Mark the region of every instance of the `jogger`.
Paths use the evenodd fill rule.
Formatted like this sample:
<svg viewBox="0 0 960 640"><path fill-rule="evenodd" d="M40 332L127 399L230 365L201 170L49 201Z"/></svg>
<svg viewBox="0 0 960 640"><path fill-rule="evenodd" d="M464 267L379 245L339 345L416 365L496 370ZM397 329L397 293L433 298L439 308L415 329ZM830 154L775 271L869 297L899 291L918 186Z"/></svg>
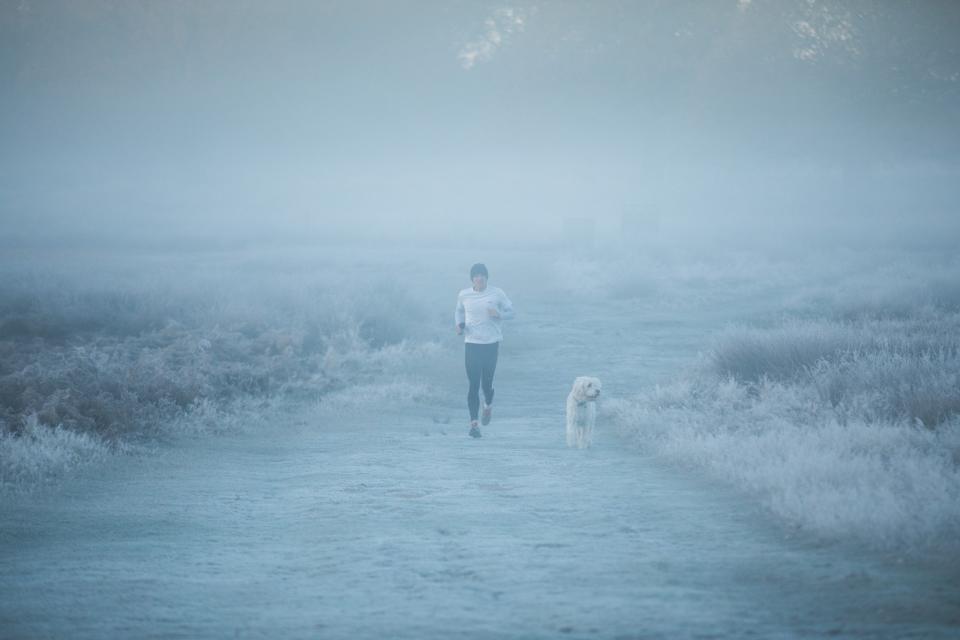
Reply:
<svg viewBox="0 0 960 640"><path fill-rule="evenodd" d="M482 424L488 424L491 417L491 405L494 397L493 380L498 357L499 344L503 337L500 325L502 320L512 318L514 314L512 304L504 292L500 288L487 286L488 273L485 265L478 263L471 268L470 275L473 286L459 292L455 316L456 332L465 336L465 365L469 383L468 398L468 408L470 415L470 436L477 438L481 436L478 425L480 410L479 392L482 387L485 402L482 413Z"/></svg>

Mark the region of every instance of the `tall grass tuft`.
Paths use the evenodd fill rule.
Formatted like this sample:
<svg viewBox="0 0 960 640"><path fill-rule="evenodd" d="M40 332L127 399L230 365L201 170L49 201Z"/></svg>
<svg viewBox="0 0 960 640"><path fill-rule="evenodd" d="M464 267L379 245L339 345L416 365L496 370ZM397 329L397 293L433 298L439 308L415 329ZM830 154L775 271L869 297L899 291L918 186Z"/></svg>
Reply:
<svg viewBox="0 0 960 640"><path fill-rule="evenodd" d="M960 412L960 313L932 313L928 310L909 318L863 318L859 320L788 320L783 325L767 329L738 326L721 333L709 355L709 372L720 378L731 378L747 386L768 380L814 388L842 423L854 418L872 422L917 424L932 427L947 421Z"/></svg>

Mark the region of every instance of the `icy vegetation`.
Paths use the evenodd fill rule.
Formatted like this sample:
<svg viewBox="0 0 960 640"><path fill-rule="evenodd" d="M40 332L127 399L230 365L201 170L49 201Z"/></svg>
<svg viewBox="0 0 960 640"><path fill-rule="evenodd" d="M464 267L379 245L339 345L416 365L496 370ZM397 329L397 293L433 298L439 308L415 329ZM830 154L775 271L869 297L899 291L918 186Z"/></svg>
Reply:
<svg viewBox="0 0 960 640"><path fill-rule="evenodd" d="M361 400L345 398L343 391L362 385L369 387L411 358L423 358L432 348L423 339L424 306L383 274L367 276L355 268L350 278L330 265L314 260L308 266L279 261L259 263L249 258L202 261L192 258L139 262L123 260L94 268L89 262L70 269L58 265L6 267L0 290L0 490L27 488L46 477L133 445L154 442L183 433L227 430L237 412L256 413L290 402L322 402L330 393L338 406Z"/></svg>
<svg viewBox="0 0 960 640"><path fill-rule="evenodd" d="M613 426L642 449L745 490L787 521L826 538L857 539L879 548L920 550L956 544L960 534L960 265L953 256L841 251L811 255L675 254L651 249L608 252L604 257L536 251L505 251L491 258L497 277L523 312L509 330L511 351L546 349L557 362L551 374L502 368L514 388L513 410L539 416L549 408L531 392L568 373L598 375L611 390L601 405L600 436ZM5 266L0 291L0 481L4 490L28 488L48 477L112 453L186 434L216 433L282 419L283 408L311 404L332 421L355 414L423 413L446 425L462 413L460 344L449 330L451 304L471 256L442 252L343 251L204 254L136 259L128 257ZM650 345L651 362L625 361L617 356L624 339Z"/></svg>
<svg viewBox="0 0 960 640"><path fill-rule="evenodd" d="M773 300L783 299L748 324L732 323L713 337L711 348L685 372L629 398L606 402L607 416L643 448L690 467L700 468L757 496L774 512L803 528L831 538L858 539L880 548L924 551L945 546L955 547L960 539L960 288L960 273L955 260L938 263L901 256L888 262L848 258L824 263L800 261L778 271L773 264L756 273L754 292L780 291ZM732 304L748 299L757 302L746 279L734 277L724 292L715 292ZM717 274L717 282L732 274Z"/></svg>

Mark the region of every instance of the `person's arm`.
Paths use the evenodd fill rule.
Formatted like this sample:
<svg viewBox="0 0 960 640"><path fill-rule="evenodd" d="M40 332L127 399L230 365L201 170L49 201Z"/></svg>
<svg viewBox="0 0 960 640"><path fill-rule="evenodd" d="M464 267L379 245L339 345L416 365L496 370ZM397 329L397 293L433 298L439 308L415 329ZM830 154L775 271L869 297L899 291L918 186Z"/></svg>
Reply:
<svg viewBox="0 0 960 640"><path fill-rule="evenodd" d="M456 329L458 334L462 333L465 325L465 309L462 300L458 295L458 298L455 313L455 323Z"/></svg>
<svg viewBox="0 0 960 640"><path fill-rule="evenodd" d="M511 320L515 315L512 303L506 295L506 294L501 291L502 297L499 308L499 315L502 320Z"/></svg>

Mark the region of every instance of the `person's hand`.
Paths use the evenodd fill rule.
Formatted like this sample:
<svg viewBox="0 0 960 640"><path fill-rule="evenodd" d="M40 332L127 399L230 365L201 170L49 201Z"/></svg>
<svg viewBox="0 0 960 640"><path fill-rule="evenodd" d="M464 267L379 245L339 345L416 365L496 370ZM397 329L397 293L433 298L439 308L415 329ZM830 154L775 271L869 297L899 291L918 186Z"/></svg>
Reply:
<svg viewBox="0 0 960 640"><path fill-rule="evenodd" d="M499 318L500 314L497 308L493 307L489 307L488 310L488 315L493 318Z"/></svg>
<svg viewBox="0 0 960 640"><path fill-rule="evenodd" d="M457 335L462 335L463 333L464 325L460 324L456 324L456 331Z"/></svg>

